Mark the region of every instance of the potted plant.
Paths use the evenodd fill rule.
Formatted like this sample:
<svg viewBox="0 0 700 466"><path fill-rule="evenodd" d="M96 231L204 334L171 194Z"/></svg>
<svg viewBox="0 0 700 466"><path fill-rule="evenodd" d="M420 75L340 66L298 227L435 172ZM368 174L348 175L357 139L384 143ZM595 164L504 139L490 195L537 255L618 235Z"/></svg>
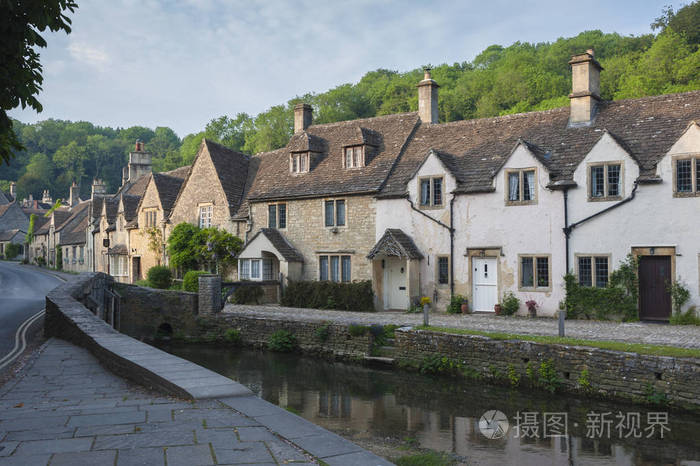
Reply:
<svg viewBox="0 0 700 466"><path fill-rule="evenodd" d="M511 291L504 293L501 303L501 311L503 315L509 316L515 314L519 309L520 305L520 301Z"/></svg>
<svg viewBox="0 0 700 466"><path fill-rule="evenodd" d="M465 314L469 314L468 300L465 298L462 302L461 306L460 307L462 313Z"/></svg>
<svg viewBox="0 0 700 466"><path fill-rule="evenodd" d="M536 301L532 299L531 299L525 302L528 309L528 313L529 317L536 317L536 312L538 305Z"/></svg>
<svg viewBox="0 0 700 466"><path fill-rule="evenodd" d="M494 310L496 315L501 315L501 305L500 303L496 303L494 306Z"/></svg>

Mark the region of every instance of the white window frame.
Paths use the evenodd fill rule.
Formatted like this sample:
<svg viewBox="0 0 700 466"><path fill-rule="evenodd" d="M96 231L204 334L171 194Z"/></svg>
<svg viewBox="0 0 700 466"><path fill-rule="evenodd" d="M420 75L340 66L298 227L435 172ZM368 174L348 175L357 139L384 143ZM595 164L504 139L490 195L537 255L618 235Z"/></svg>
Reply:
<svg viewBox="0 0 700 466"><path fill-rule="evenodd" d="M109 255L110 261L110 275L117 277L121 277L128 276L128 257L125 255Z"/></svg>
<svg viewBox="0 0 700 466"><path fill-rule="evenodd" d="M310 166L310 154L307 150L306 152L294 152L290 154L290 172L294 174L300 174L309 172Z"/></svg>
<svg viewBox="0 0 700 466"><path fill-rule="evenodd" d="M343 164L344 168L348 169L352 169L361 168L365 166L365 145L355 145L351 146L345 146L343 149Z"/></svg>
<svg viewBox="0 0 700 466"><path fill-rule="evenodd" d="M205 204L199 206L199 223L198 221L199 228L208 228L212 226L213 212L213 204Z"/></svg>

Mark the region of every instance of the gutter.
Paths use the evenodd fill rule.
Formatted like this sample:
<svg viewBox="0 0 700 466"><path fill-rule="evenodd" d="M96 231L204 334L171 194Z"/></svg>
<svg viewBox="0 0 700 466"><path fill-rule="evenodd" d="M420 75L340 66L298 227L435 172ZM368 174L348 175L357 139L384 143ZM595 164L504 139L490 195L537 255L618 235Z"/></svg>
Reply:
<svg viewBox="0 0 700 466"><path fill-rule="evenodd" d="M567 204L568 196L568 190L564 190L565 227L563 229L566 239L566 254L567 274L569 271L569 242L571 234L576 227L584 223L625 204L631 201L635 198L636 193L639 183L639 178L634 183L633 189L628 197L616 203L581 220L569 225L568 222L568 208Z"/></svg>

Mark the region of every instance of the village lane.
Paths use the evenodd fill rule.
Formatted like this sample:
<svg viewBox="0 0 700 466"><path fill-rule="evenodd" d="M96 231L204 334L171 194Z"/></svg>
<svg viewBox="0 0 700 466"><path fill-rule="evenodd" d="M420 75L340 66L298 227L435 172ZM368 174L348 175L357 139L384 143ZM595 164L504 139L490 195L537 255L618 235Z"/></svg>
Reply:
<svg viewBox="0 0 700 466"><path fill-rule="evenodd" d="M0 361L14 349L16 332L24 321L44 308L45 302L45 295L52 289L61 283L59 279L51 275L17 263L0 261Z"/></svg>

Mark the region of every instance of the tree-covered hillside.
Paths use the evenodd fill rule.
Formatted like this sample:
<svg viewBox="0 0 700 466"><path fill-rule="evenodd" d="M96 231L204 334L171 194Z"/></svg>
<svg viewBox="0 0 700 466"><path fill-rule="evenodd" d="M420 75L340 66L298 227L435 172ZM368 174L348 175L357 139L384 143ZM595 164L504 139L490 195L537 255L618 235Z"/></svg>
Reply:
<svg viewBox="0 0 700 466"><path fill-rule="evenodd" d="M192 161L202 137L206 136L234 149L253 154L285 146L292 132L294 105L302 100L314 106L314 122L323 123L417 110L417 84L422 78L422 68L402 73L383 69L368 72L358 83L342 85L323 93L313 93L298 97L254 116L242 113L213 119L202 132L185 136L182 140L169 128L160 127L153 130L141 127L118 129L96 127L90 123L49 120L30 125L14 121L14 128L26 150L16 155L9 167L0 167L0 189L7 189L10 180L17 180L19 197L32 193L36 197L47 187L55 197L64 197L72 180L79 180L83 195L88 195L92 178L102 177L113 192L121 182L121 169L135 140L140 138L154 157L154 170L161 171L177 168ZM657 33L640 36L626 36L598 31L587 31L570 38L562 38L550 43L516 43L506 47L492 45L479 54L473 61L433 67L432 77L440 84L439 117L443 122L554 108L568 105L571 77L568 61L571 55L592 48L605 70L601 73L601 92L604 99L614 100L700 89L700 0L675 12L668 8L652 25Z"/></svg>

